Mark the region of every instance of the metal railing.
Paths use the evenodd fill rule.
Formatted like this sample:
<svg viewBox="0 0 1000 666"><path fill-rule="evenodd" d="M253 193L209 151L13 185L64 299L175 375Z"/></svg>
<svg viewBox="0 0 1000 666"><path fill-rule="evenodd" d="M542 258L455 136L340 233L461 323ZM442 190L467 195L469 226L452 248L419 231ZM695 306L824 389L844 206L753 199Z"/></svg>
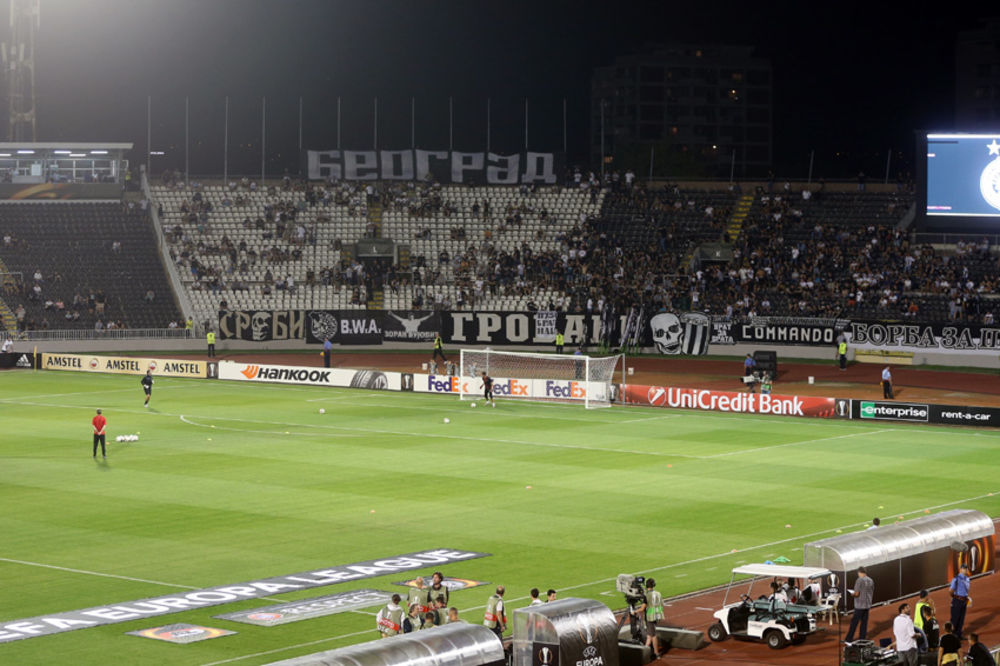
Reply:
<svg viewBox="0 0 1000 666"><path fill-rule="evenodd" d="M1000 244L1000 235L979 233L948 233L918 232L914 234L915 242L922 244L955 244L960 241L968 243L980 243L984 238L988 240L991 248Z"/></svg>
<svg viewBox="0 0 1000 666"><path fill-rule="evenodd" d="M14 333L0 332L0 340L8 338L17 341L41 341L114 340L183 339L191 338L193 333L182 328L170 329L114 329L110 330L76 329L54 330L33 330Z"/></svg>

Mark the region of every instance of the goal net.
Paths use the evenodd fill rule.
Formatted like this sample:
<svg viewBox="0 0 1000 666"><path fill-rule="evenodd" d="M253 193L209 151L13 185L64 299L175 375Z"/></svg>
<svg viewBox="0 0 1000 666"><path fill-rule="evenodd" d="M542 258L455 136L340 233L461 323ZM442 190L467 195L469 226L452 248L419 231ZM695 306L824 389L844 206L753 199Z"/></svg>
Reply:
<svg viewBox="0 0 1000 666"><path fill-rule="evenodd" d="M461 349L459 399L472 400L483 395L482 376L483 371L494 380L494 393L496 397L583 404L586 408L609 407L613 396L612 383L616 381L624 382L624 354L598 358L584 355L565 355Z"/></svg>

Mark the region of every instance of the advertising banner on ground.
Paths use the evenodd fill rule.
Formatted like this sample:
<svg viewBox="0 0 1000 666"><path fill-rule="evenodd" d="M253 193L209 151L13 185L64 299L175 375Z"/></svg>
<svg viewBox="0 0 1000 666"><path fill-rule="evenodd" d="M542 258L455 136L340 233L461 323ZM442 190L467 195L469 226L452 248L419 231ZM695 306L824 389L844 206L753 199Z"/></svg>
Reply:
<svg viewBox="0 0 1000 666"><path fill-rule="evenodd" d="M14 368L25 369L31 369L35 367L36 355L30 352L12 352L8 353L0 353L0 369L10 369Z"/></svg>
<svg viewBox="0 0 1000 666"><path fill-rule="evenodd" d="M961 406L890 401L864 400L851 400L852 418L875 421L901 421L905 422L982 427L1000 427L1000 408L973 406Z"/></svg>
<svg viewBox="0 0 1000 666"><path fill-rule="evenodd" d="M270 365L228 361L221 361L218 365L218 379L262 383L279 383L379 390L402 390L401 375L397 372L385 372L377 370L360 370L341 368L319 368L296 366Z"/></svg>
<svg viewBox="0 0 1000 666"><path fill-rule="evenodd" d="M852 418L863 420L877 421L882 420L920 422L925 423L929 422L930 408L928 404L910 403L890 401L864 400L852 400Z"/></svg>
<svg viewBox="0 0 1000 666"><path fill-rule="evenodd" d="M688 388L625 384L620 392L620 401L626 404L719 411L738 413L827 418L848 418L847 400L838 405L838 399L812 396L787 396Z"/></svg>
<svg viewBox="0 0 1000 666"><path fill-rule="evenodd" d="M261 626L273 626L376 606L384 605L391 600L392 593L371 589L362 589L300 600L251 609L216 615L215 618L228 620Z"/></svg>
<svg viewBox="0 0 1000 666"><path fill-rule="evenodd" d="M207 363L200 361L138 357L116 357L76 354L61 354L42 352L41 368L47 370L57 370L138 375L143 375L150 369L154 376L203 378L207 376Z"/></svg>
<svg viewBox="0 0 1000 666"><path fill-rule="evenodd" d="M23 619L0 622L0 643L48 635L90 627L119 623L142 618L174 613L289 592L424 568L489 556L488 553L450 549L432 549L417 552L303 572L196 590L187 590L163 596L32 617Z"/></svg>

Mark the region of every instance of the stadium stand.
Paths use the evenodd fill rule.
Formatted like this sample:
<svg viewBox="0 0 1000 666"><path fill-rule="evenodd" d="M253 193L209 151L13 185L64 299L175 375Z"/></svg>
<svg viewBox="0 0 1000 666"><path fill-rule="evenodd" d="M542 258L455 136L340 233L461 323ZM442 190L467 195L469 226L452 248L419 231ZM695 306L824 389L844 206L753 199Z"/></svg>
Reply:
<svg viewBox="0 0 1000 666"><path fill-rule="evenodd" d="M171 321L182 321L161 263L149 214L138 204L49 202L49 203L4 203L0 258L4 266L4 299L13 311L19 330L73 329L105 327L146 328L166 328Z"/></svg>
<svg viewBox="0 0 1000 666"><path fill-rule="evenodd" d="M588 184L544 188L441 185L429 183L293 183L261 188L246 180L225 185L165 183L151 188L154 208L198 321L210 321L220 309L258 310L383 308L388 309L517 310L552 309L624 312L637 303L653 309L699 310L722 316L774 315L995 322L997 259L987 240L944 246L916 245L899 224L914 203L910 192L835 192L791 190L741 192L738 186L688 187L673 185L651 188L617 179L601 190ZM40 328L93 327L98 316L82 306L80 320L66 319L75 293L51 294L48 278L40 296L33 293L35 269L52 276L73 274L85 301L102 289L108 302L104 320L121 320L128 327L157 326L178 318L143 212L106 204L35 204L11 206L17 213L3 229L15 240L0 250L6 269L7 317ZM383 240L390 255L355 257L359 240ZM722 260L696 259L697 249L712 244L732 250ZM148 288L157 296L153 304L142 301ZM85 261L85 257L113 257L115 261ZM12 285L11 276L20 273L24 282ZM116 240L124 248L119 254L110 249ZM60 227L59 236L39 230Z"/></svg>
<svg viewBox="0 0 1000 666"><path fill-rule="evenodd" d="M599 189L447 186L410 183L294 185L258 189L249 181L225 185L156 186L151 189L161 224L199 320L208 319L220 309L270 310L307 308L326 309L376 308L399 309L526 309L556 303L563 291L546 278L568 239L589 217L599 215L603 194ZM386 258L354 257L355 242L365 239L383 239L395 243L396 267Z"/></svg>

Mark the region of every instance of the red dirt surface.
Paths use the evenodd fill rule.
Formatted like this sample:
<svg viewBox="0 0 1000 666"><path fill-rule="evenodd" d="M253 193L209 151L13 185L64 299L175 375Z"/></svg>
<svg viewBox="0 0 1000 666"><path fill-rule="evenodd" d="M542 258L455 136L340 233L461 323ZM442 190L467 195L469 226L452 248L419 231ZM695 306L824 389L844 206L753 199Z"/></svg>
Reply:
<svg viewBox="0 0 1000 666"><path fill-rule="evenodd" d="M826 620L821 621L817 632L809 636L803 644L773 651L765 643L730 639L717 643L712 643L697 651L675 649L652 663L659 666L685 665L696 666L711 664L715 666L826 666L839 664L839 646L849 623L849 616L843 616L840 627L835 619L831 624ZM982 642L988 646L1000 644L1000 625L996 620L1000 611L1000 576L993 574L974 579L970 595L975 603L968 608L963 635L978 633ZM711 614L721 607L724 591L715 590L668 601L665 624L675 627L704 631L715 621ZM869 616L868 639L877 642L882 638L892 638L892 622L901 601L873 608ZM945 588L931 593L941 628L949 619L950 599L949 590ZM913 607L916 597L905 599Z"/></svg>

